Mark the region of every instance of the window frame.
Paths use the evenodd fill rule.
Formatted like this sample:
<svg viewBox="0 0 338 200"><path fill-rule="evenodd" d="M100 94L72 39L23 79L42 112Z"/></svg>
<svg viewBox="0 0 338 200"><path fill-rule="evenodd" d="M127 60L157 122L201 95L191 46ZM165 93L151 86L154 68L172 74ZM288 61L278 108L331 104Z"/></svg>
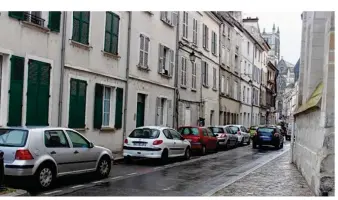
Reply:
<svg viewBox="0 0 338 200"><path fill-rule="evenodd" d="M73 11L72 14L73 14L72 19L72 41L86 45L89 45L90 37L90 32L91 12L89 11ZM88 34L86 42L84 44L81 40L81 34L83 30L82 29L82 24L85 23L88 25L88 29L87 30ZM79 38L74 38L74 19L78 20L79 22ZM89 13L89 17L88 22L85 22L83 18L82 20L82 15L84 12L88 12ZM77 19L74 14L75 12L79 12L80 13L80 17Z"/></svg>
<svg viewBox="0 0 338 200"><path fill-rule="evenodd" d="M197 19L193 18L193 44L197 46L199 44L197 44L198 42L198 38L197 40L198 36L198 23Z"/></svg>
<svg viewBox="0 0 338 200"><path fill-rule="evenodd" d="M102 127L105 128L110 127L114 127L115 115L114 106L115 88L110 86L105 85L101 85L103 86L102 104ZM105 111L105 101L108 99L105 99L105 90L108 89L110 90L109 109L108 125L104 125L104 117L106 112Z"/></svg>
<svg viewBox="0 0 338 200"><path fill-rule="evenodd" d="M86 147L74 147L73 142L71 139L70 135L69 137L69 132L73 132L74 133L84 140L86 143L87 141L88 147L89 149L90 145L91 142L88 140L83 136L79 133L73 130L67 129L64 131L66 133L72 145L72 148L88 148Z"/></svg>
<svg viewBox="0 0 338 200"><path fill-rule="evenodd" d="M120 25L120 16L115 13L110 11L106 11L105 27L104 42L104 51L115 55L119 55L119 43ZM110 34L110 38L111 44L110 42L109 46L110 44L109 49L107 52L106 45L106 34ZM111 30L107 30L107 20L108 14L110 15L111 19ZM114 22L115 16L118 20L117 31L117 33L115 33L113 32L117 30L114 30ZM113 38L116 37L117 39L116 48L116 52L113 52Z"/></svg>
<svg viewBox="0 0 338 200"><path fill-rule="evenodd" d="M188 23L189 18L188 17L188 12L184 11L183 12L183 20L182 27L183 25L182 29L183 28L182 32L183 30L183 34L182 34L184 39L188 39L188 34L189 36L188 32L189 28Z"/></svg>
<svg viewBox="0 0 338 200"><path fill-rule="evenodd" d="M213 89L216 90L217 90L217 70L214 66L213 68Z"/></svg>
<svg viewBox="0 0 338 200"><path fill-rule="evenodd" d="M139 55L138 60L139 58L138 66L142 68L148 69L149 67L149 60L150 44L150 38L146 35L141 33L139 39ZM145 58L147 57L147 65L145 65ZM141 45L142 40L143 40L143 50ZM148 43L148 50L146 47L146 43ZM141 64L141 53L142 55L142 61L143 61ZM147 55L146 57L145 55L146 53ZM143 36L143 39L142 38Z"/></svg>
<svg viewBox="0 0 338 200"><path fill-rule="evenodd" d="M192 64L192 89L197 89L197 76L196 78L197 72L197 64L198 63L194 62Z"/></svg>
<svg viewBox="0 0 338 200"><path fill-rule="evenodd" d="M64 130L47 130L43 131L44 133L44 145L47 149L58 148L71 148L70 146L69 139L66 134ZM66 147L47 147L46 144L46 133L51 131L58 131L62 132L63 135L68 146Z"/></svg>
<svg viewBox="0 0 338 200"><path fill-rule="evenodd" d="M187 86L187 57L186 59L183 55L181 58L181 86Z"/></svg>

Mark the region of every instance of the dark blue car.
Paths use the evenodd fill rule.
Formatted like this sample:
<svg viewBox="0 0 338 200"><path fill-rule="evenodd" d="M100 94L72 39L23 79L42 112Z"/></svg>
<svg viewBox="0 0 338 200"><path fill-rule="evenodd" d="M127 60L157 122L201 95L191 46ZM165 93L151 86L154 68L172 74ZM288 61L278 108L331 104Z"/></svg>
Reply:
<svg viewBox="0 0 338 200"><path fill-rule="evenodd" d="M257 131L253 137L253 143L252 147L257 149L257 144L260 148L265 145L274 146L276 150L277 149L283 148L284 138L279 128L278 128L274 126L265 126L257 128Z"/></svg>

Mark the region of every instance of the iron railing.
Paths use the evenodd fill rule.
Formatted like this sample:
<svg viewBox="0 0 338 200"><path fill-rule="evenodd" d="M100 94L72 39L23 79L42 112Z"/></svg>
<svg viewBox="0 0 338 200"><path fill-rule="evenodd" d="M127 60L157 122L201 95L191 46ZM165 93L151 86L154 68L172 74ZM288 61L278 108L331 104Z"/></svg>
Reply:
<svg viewBox="0 0 338 200"><path fill-rule="evenodd" d="M35 15L28 12L25 12L24 15L24 20L28 22L30 22L37 25L44 27L45 20L40 17Z"/></svg>

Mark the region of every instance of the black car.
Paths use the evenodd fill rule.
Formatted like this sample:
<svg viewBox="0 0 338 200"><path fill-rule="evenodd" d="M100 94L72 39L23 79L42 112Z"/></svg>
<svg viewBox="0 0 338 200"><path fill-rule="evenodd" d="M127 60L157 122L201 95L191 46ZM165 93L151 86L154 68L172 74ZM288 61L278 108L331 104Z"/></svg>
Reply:
<svg viewBox="0 0 338 200"><path fill-rule="evenodd" d="M252 147L257 149L257 144L261 149L261 146L266 145L274 146L277 149L283 148L284 138L282 134L280 129L274 126L265 126L257 128L257 131L253 137L253 143Z"/></svg>

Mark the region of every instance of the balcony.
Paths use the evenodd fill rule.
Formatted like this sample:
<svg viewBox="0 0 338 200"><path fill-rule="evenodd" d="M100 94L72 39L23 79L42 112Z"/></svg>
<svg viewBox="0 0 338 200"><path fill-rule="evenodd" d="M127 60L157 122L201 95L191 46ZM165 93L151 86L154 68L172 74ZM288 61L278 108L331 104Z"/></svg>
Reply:
<svg viewBox="0 0 338 200"><path fill-rule="evenodd" d="M24 20L28 22L30 22L39 26L45 27L44 26L45 20L35 14L27 13L29 12L24 12Z"/></svg>

